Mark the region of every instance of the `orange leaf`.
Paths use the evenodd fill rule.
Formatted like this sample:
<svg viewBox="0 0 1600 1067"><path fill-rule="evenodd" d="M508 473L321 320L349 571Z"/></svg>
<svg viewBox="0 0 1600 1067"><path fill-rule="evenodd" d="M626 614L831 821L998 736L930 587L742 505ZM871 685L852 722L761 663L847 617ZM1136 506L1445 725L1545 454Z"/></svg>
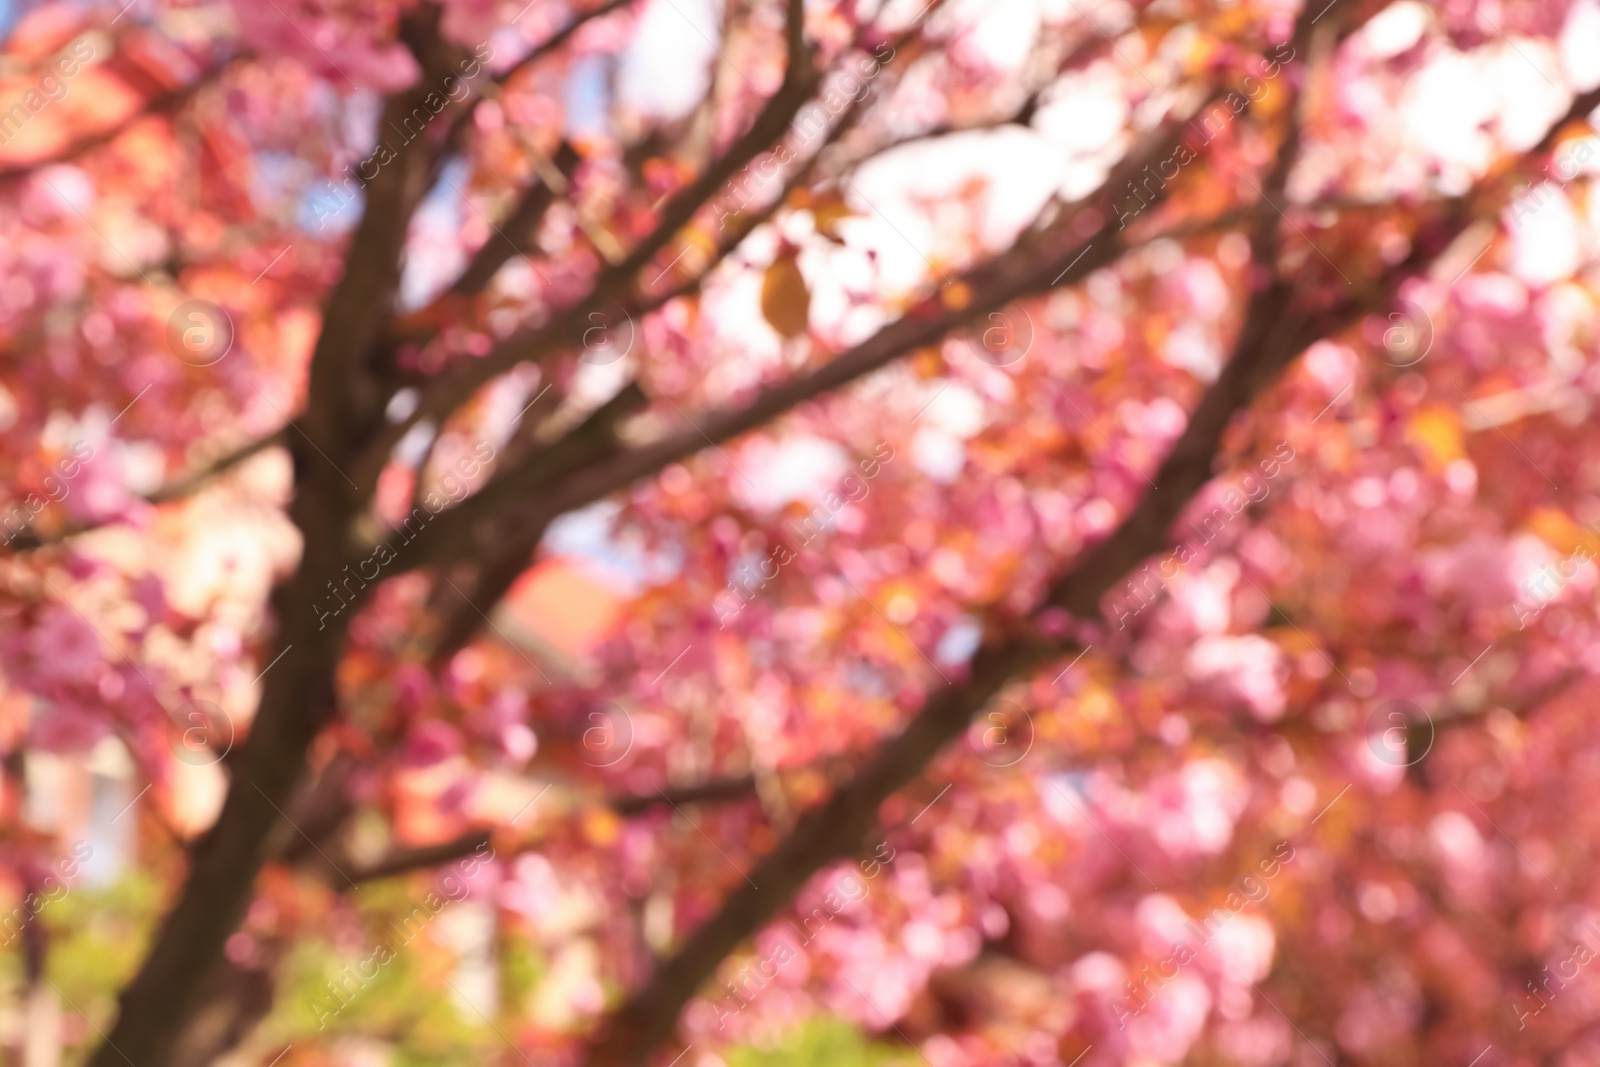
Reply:
<svg viewBox="0 0 1600 1067"><path fill-rule="evenodd" d="M763 316L776 332L786 339L792 339L806 333L808 329L810 296L804 277L797 265L794 253L781 254L768 268L764 277L761 296L761 308Z"/></svg>
<svg viewBox="0 0 1600 1067"><path fill-rule="evenodd" d="M839 222L845 219L855 217L855 213L849 208L841 195L835 193L819 198L811 207L816 231L823 236L832 240L839 240L837 229Z"/></svg>
<svg viewBox="0 0 1600 1067"><path fill-rule="evenodd" d="M1429 469L1436 471L1464 455L1463 441L1459 418L1453 410L1447 407L1435 406L1418 411L1410 420L1407 436L1429 462Z"/></svg>
<svg viewBox="0 0 1600 1067"><path fill-rule="evenodd" d="M913 351L910 363L912 370L920 380L929 380L943 376L947 371L947 367L940 351L936 348L923 348Z"/></svg>
<svg viewBox="0 0 1600 1067"><path fill-rule="evenodd" d="M581 827L584 838L591 844L602 847L608 846L615 842L621 832L621 820L609 809L602 807L590 807L584 811L581 820Z"/></svg>
<svg viewBox="0 0 1600 1067"><path fill-rule="evenodd" d="M1528 528L1560 553L1573 553L1581 544L1593 552L1600 543L1593 533L1578 524L1558 508L1542 507L1535 510L1528 518Z"/></svg>

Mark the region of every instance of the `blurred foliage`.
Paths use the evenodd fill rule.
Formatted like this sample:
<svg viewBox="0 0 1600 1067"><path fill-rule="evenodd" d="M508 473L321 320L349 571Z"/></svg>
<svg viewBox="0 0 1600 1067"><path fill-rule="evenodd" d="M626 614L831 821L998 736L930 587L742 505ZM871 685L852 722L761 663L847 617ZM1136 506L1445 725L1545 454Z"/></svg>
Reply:
<svg viewBox="0 0 1600 1067"><path fill-rule="evenodd" d="M868 1041L855 1026L834 1018L816 1018L787 1032L776 1047L768 1048L748 1045L731 1048L724 1057L729 1067L903 1067L921 1061L914 1050Z"/></svg>

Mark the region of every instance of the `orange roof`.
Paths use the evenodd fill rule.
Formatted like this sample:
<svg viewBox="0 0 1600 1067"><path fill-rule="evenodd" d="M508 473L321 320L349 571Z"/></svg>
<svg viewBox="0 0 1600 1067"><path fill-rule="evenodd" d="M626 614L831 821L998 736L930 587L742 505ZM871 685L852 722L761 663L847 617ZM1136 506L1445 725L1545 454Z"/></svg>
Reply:
<svg viewBox="0 0 1600 1067"><path fill-rule="evenodd" d="M563 557L543 561L521 576L512 587L506 599L506 609L516 622L566 656L580 657L593 650L615 632L628 601L614 589L585 574L580 565Z"/></svg>

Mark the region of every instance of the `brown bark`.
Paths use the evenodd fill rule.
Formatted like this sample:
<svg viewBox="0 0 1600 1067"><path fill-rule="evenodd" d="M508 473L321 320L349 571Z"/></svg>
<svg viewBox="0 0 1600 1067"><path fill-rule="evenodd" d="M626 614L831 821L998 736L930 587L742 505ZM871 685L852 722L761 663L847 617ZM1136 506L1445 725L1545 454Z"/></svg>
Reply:
<svg viewBox="0 0 1600 1067"><path fill-rule="evenodd" d="M347 625L362 596L352 588L353 603L334 613L318 613L348 560L349 532L371 490L352 485L345 474L362 423L369 423L380 396L370 369L360 363L386 319L397 282L405 225L424 190L422 181L430 164L424 137L404 146L367 188L368 204L347 258L346 273L329 299L324 325L313 359L307 411L287 439L294 461L295 493L289 512L303 538L302 558L294 574L275 588L270 601L277 627L268 658L283 654L265 675L263 695L248 736L232 762L230 786L217 822L191 849L188 877L138 973L120 994L117 1023L88 1060L92 1067L168 1063L181 1031L201 1002L206 981L219 968L223 943L240 922L253 890L255 877L269 853L271 835L305 770L307 748L335 710L334 677ZM391 98L385 114L403 117L422 104L421 90ZM407 30L430 41L435 10ZM433 70L446 61L442 54L427 54L424 69Z"/></svg>

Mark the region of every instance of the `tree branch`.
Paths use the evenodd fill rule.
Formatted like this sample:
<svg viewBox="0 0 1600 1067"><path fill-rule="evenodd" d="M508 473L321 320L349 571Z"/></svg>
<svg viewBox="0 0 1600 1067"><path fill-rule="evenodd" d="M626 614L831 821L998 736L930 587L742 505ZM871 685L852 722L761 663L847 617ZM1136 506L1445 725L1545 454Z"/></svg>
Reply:
<svg viewBox="0 0 1600 1067"><path fill-rule="evenodd" d="M284 443L287 429L279 429L263 437L258 438L212 462L199 470L187 474L143 497L146 502L155 505L171 502L189 495L207 482L270 447ZM58 543L87 532L115 524L119 519L71 524L48 534L40 534L31 527L19 534L9 543L12 550L19 553L36 549L45 545Z"/></svg>
<svg viewBox="0 0 1600 1067"><path fill-rule="evenodd" d="M453 69L460 50L446 43L438 32L440 8L427 5L401 20L401 34L425 73L416 86L387 98L378 129L379 143L389 154L365 189L366 206L346 256L344 274L332 291L312 359L307 407L301 419L306 438L330 454L348 454L381 422L390 391L381 379L388 368L371 366L370 358L391 319L409 221L428 189L433 165L443 154L443 138L427 136L427 129L406 140L406 121L433 115L424 102L432 85ZM371 492L374 479L358 476L353 483L347 474L308 461L304 472L326 492L344 494L354 484L357 499ZM388 139L395 133L398 147Z"/></svg>
<svg viewBox="0 0 1600 1067"><path fill-rule="evenodd" d="M515 469L496 476L474 496L439 516L410 548L400 566L411 567L455 561L480 554L496 535L487 523L502 516L531 527L588 504L714 444L760 426L795 407L882 368L908 352L936 342L947 333L1024 296L1075 283L1119 258L1128 247L1116 221L1114 202L1123 184L1148 164L1172 151L1187 115L1163 125L1115 167L1101 189L1063 210L1059 222L1025 236L1007 254L971 270L949 284L962 286L972 294L965 306L948 307L933 295L859 345L812 372L765 390L745 407L699 414L688 428L654 442L570 471L542 465L537 469ZM1085 238L1074 225L1081 218L1100 218L1100 226Z"/></svg>
<svg viewBox="0 0 1600 1067"><path fill-rule="evenodd" d="M150 96L143 107L110 126L81 136L51 157L0 169L0 187L19 181L41 170L74 160L114 141L133 126L147 118L176 111L203 88L219 80L229 67L250 57L247 53L236 56L203 72L195 82Z"/></svg>
<svg viewBox="0 0 1600 1067"><path fill-rule="evenodd" d="M592 10L580 14L565 26L535 47L512 66L491 80L492 90L475 97L452 123L446 141L446 153L453 152L459 147L476 108L482 101L498 95L498 91L517 75L565 45L577 31L592 21L603 17L631 4L634 0L609 0Z"/></svg>
<svg viewBox="0 0 1600 1067"><path fill-rule="evenodd" d="M435 668L441 666L469 640L527 566L549 523L530 526L513 520L497 523L495 547L489 549L469 594L461 593L462 602L453 610L445 610L428 660ZM508 476L533 482L535 473L570 470L618 450L617 425L644 407L647 400L635 384L630 384L561 439L545 447L536 447Z"/></svg>
<svg viewBox="0 0 1600 1067"><path fill-rule="evenodd" d="M189 473L151 493L146 500L152 504L163 504L185 497L210 480L230 470L268 448L283 444L288 432L287 428L281 428L225 454L199 470Z"/></svg>
<svg viewBox="0 0 1600 1067"><path fill-rule="evenodd" d="M295 493L289 513L301 533L302 557L293 574L274 588L270 602L277 628L267 652L274 657L251 729L230 768L232 779L216 822L190 851L189 873L177 901L162 921L144 962L120 995L117 1022L88 1058L89 1067L168 1064L183 1031L203 1002L205 989L223 959L223 945L245 914L258 872L270 853L272 835L305 771L309 745L336 710L335 675L349 621L369 593L363 587L336 610L317 607L349 561L350 532L374 487L351 490L344 481L363 434L382 413L383 390L363 361L390 317L407 225L423 191L436 140L420 136L402 144L367 187L365 208L348 252L345 275L329 298L311 365L304 424L313 449L287 438L295 464ZM388 99L384 115L396 122L421 107L434 75L454 57L437 36L438 8L425 7L402 18L402 34L425 61L419 86Z"/></svg>
<svg viewBox="0 0 1600 1067"><path fill-rule="evenodd" d="M521 331L497 345L485 357L462 364L432 381L412 417L382 434L364 458L358 478L374 477L387 460L389 448L416 422L426 418L439 422L467 401L480 386L523 362L536 361L575 338L589 322L588 315L633 288L638 272L688 223L729 178L778 141L820 79L807 51L799 55L791 54L784 82L764 106L749 129L729 149L691 183L678 191L661 210L656 227L618 263L601 270L587 298L559 312L543 327ZM790 0L791 17L800 0Z"/></svg>
<svg viewBox="0 0 1600 1067"><path fill-rule="evenodd" d="M434 867L471 855L491 840L492 832L488 830L475 830L443 843L415 848L397 849L382 858L367 865L347 868L351 879L358 884ZM690 786L660 790L654 793L619 796L607 801L607 807L624 818L640 815L662 805L674 806L695 803L744 799L755 795L755 779L751 774L723 779L716 779Z"/></svg>
<svg viewBox="0 0 1600 1067"><path fill-rule="evenodd" d="M480 630L490 612L528 565L548 526L512 527L508 534L512 544L478 569L478 578L467 603L444 615L445 620L439 627L429 661L436 668L446 662ZM709 260L689 280L633 307L629 313L641 316L698 289L709 275L759 226L778 212L788 195L814 171L824 150L837 141L861 114L863 100L858 100L842 115L816 153L787 180L782 191L768 206L734 222L730 236L722 241Z"/></svg>
<svg viewBox="0 0 1600 1067"><path fill-rule="evenodd" d="M516 256L527 256L534 249L533 239L543 218L561 190L556 189L536 175L533 182L520 199L512 213L481 246L466 268L447 292L451 296L458 298L474 296L483 291L503 265ZM563 140L553 160L554 167L563 178L570 179L579 161L579 156L569 141Z"/></svg>

